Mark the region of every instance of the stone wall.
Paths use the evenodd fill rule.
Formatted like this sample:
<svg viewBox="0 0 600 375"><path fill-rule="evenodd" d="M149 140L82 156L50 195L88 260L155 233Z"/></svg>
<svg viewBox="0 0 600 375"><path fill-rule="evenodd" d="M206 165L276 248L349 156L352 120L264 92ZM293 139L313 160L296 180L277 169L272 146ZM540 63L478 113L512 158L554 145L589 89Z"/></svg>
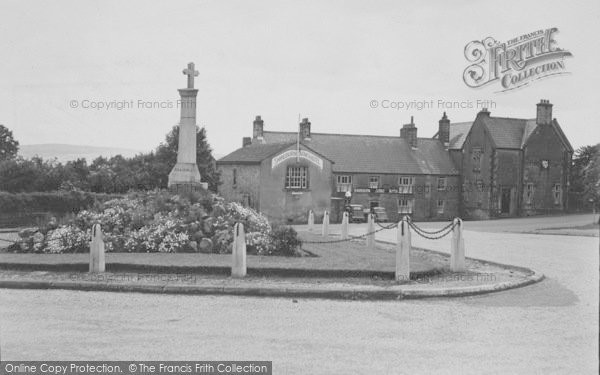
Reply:
<svg viewBox="0 0 600 375"><path fill-rule="evenodd" d="M260 164L253 165L247 164L228 164L224 165L220 164L218 168L221 172L221 179L222 183L218 189L219 194L227 200L240 202L257 210L261 210L260 203ZM236 182L234 185L234 172L236 175Z"/></svg>
<svg viewBox="0 0 600 375"><path fill-rule="evenodd" d="M378 207L384 207L390 220L397 221L404 215L399 215L399 198L414 199L412 218L419 220L443 220L452 218L459 215L460 191L460 176L455 176L381 174L367 173L369 174L351 174L354 188L351 204L360 204L369 209L371 202L377 202ZM389 189L398 189L400 176L414 177L413 192L409 194L403 194L389 191ZM374 189L367 192L361 191L369 188L369 176L379 176L380 186L380 191ZM438 191L438 177L446 177L446 188ZM443 212L438 212L437 203L438 199L444 201ZM337 193L334 186L334 195L342 198L345 193ZM334 176L334 185L337 177Z"/></svg>
<svg viewBox="0 0 600 375"><path fill-rule="evenodd" d="M463 148L462 161L463 203L462 216L467 218L482 219L489 219L491 216L491 200L493 188L492 183L493 163L495 158L493 146L491 139L485 127L478 116L472 127L470 134L465 141ZM478 162L474 156L481 151L480 161Z"/></svg>
<svg viewBox="0 0 600 375"><path fill-rule="evenodd" d="M562 143L551 125L539 126L531 136L524 150L524 165L523 184L524 188L522 193L523 205L523 215L543 214L563 212L566 208L567 194L568 166L570 162L571 156ZM562 191L562 199L555 205L553 186L560 183ZM532 183L534 189L531 203L527 203L526 188L528 183Z"/></svg>
<svg viewBox="0 0 600 375"><path fill-rule="evenodd" d="M306 223L308 218L308 211L312 209L315 214L315 222L321 222L325 210L330 211L331 207L332 177L331 162L323 158L323 170L306 159L300 158L298 164L295 158L290 159L272 168L272 158L267 158L261 164L260 184L261 188L260 201L260 211L272 221L288 223ZM308 189L285 189L285 183L287 166L308 166L308 175L309 184ZM295 149L294 145L288 149ZM282 150L279 155L287 150Z"/></svg>

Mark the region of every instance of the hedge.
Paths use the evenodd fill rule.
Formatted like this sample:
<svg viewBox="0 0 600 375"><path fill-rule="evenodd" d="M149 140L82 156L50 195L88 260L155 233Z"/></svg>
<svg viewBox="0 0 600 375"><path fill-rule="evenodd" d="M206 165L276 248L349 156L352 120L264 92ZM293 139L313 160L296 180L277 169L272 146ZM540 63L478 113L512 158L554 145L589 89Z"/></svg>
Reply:
<svg viewBox="0 0 600 375"><path fill-rule="evenodd" d="M77 212L83 209L90 208L97 201L101 202L112 199L121 197L120 195L74 191L59 191L55 192L44 192L18 193L0 192L0 214L46 212L58 214L62 214L72 212Z"/></svg>

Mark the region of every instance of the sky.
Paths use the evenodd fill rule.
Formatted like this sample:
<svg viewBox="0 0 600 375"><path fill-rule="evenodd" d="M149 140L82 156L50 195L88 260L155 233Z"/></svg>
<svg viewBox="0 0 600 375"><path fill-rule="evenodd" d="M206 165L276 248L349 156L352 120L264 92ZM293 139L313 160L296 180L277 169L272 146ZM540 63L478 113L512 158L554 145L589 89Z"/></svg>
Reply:
<svg viewBox="0 0 600 375"><path fill-rule="evenodd" d="M313 132L386 135L399 135L399 129L413 117L420 137L432 137L444 110L452 122L472 121L482 106L487 106L493 116L535 118L537 102L546 98L554 105L553 112L574 147L600 142L599 115L600 1L510 1L185 1L1 1L0 8L0 123L8 127L21 144L59 143L126 148L147 151L155 148L179 119L178 90L187 85L182 70L193 60L200 75L195 79L198 92L197 123L205 128L214 153L222 156L240 147L244 136L251 136L254 116L262 115L266 130L296 131L299 116L310 118ZM501 43L532 31L557 27L556 44L573 54L564 61L567 74L536 81L520 89L503 92L497 83L474 89L465 84L462 73L469 64L464 55L466 44L492 36ZM433 101L431 108L389 108L392 102Z"/></svg>

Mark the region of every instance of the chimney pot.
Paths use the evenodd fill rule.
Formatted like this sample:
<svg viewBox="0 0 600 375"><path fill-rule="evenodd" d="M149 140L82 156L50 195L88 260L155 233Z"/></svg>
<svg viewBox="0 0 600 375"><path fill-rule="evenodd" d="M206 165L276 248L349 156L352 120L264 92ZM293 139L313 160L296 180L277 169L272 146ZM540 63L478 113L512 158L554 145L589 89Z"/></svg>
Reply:
<svg viewBox="0 0 600 375"><path fill-rule="evenodd" d="M412 148L417 148L417 128L414 123L414 118L415 117L411 116L411 123L403 125L403 126L400 130L400 137L403 138L407 139L407 140Z"/></svg>
<svg viewBox="0 0 600 375"><path fill-rule="evenodd" d="M264 126L264 122L261 117L260 115L257 115L253 123L253 138L263 138Z"/></svg>
<svg viewBox="0 0 600 375"><path fill-rule="evenodd" d="M442 117L439 121L438 136L440 141L444 146L448 146L449 144L449 139L450 133L449 135L450 127L450 121L447 116L445 111Z"/></svg>
<svg viewBox="0 0 600 375"><path fill-rule="evenodd" d="M548 99L541 99L540 102L536 105L537 109L536 119L536 123L540 125L549 125L552 121L552 108L553 106Z"/></svg>
<svg viewBox="0 0 600 375"><path fill-rule="evenodd" d="M308 118L303 118L300 124L299 123L300 129L300 135L301 139L310 139L311 137L311 124Z"/></svg>

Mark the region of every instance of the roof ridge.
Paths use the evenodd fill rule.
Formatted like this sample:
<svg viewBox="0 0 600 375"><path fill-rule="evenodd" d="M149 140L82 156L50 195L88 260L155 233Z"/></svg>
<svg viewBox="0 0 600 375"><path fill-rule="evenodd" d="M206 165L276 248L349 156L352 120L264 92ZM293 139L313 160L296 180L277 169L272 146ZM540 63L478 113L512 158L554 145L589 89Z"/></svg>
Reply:
<svg viewBox="0 0 600 375"><path fill-rule="evenodd" d="M400 136L388 135L378 135L358 134L336 133L323 133L311 132L311 135L315 135L336 136L342 136L363 137L368 137L389 138L396 138L400 139ZM272 133L279 133L292 134L296 134L298 133L294 132L272 131L269 132ZM262 133L267 133L266 131Z"/></svg>
<svg viewBox="0 0 600 375"><path fill-rule="evenodd" d="M519 118L510 117L496 116L491 116L488 118L495 119L505 119L512 120L527 121L531 119Z"/></svg>

